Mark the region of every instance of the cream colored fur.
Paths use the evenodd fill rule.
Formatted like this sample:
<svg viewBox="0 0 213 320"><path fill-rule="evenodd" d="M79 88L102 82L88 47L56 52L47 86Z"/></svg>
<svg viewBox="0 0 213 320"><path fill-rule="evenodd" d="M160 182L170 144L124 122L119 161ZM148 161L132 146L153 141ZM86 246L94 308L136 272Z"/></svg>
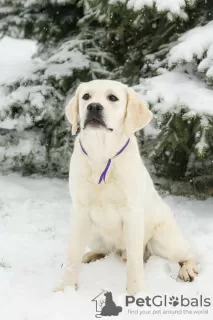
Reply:
<svg viewBox="0 0 213 320"><path fill-rule="evenodd" d="M67 286L73 286L77 289L79 270L84 253L87 246L95 253L102 254L108 254L113 251L123 252L127 263L127 290L129 294L135 294L143 289L144 276L143 259L145 245L150 254L158 255L167 259L181 264L179 276L185 280L192 280L198 272L196 265L196 257L189 244L183 236L170 209L155 189L149 174L140 157L137 143L134 133L150 122L152 115L148 108L142 103L133 90L118 82L105 80L95 80L80 85L75 96L68 105L66 109L66 114L73 127L73 135L77 130L77 122L80 121L80 134L76 137L75 145L70 164L69 182L72 199L72 219L66 265L61 283L56 290L62 290ZM112 127L113 131L102 128L84 128L84 122L86 115L86 106L92 102L97 102L103 105L104 118L108 128ZM124 152L112 160L111 166L107 174L106 183L98 184L98 180L106 165L108 159L113 157L122 147L130 136L131 141ZM109 101L108 94L114 94L119 100L115 102ZM91 97L89 101L82 100L84 93L89 93ZM80 148L79 139L82 143L89 156L85 155Z"/></svg>

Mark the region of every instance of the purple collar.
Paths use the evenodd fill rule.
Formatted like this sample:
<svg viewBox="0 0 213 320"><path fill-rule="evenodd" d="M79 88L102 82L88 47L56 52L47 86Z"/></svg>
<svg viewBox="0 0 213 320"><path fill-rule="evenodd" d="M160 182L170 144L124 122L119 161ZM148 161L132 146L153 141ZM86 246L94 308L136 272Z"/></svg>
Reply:
<svg viewBox="0 0 213 320"><path fill-rule="evenodd" d="M126 148L128 145L130 141L130 137L125 144L120 150L120 151L116 153L114 157L112 157L112 159L109 159L106 166L99 179L98 185L99 183L100 185L103 180L106 183L105 181L106 175L111 163L111 160L121 154ZM79 140L81 148L84 154L88 156L87 152L85 150L82 145L81 141Z"/></svg>

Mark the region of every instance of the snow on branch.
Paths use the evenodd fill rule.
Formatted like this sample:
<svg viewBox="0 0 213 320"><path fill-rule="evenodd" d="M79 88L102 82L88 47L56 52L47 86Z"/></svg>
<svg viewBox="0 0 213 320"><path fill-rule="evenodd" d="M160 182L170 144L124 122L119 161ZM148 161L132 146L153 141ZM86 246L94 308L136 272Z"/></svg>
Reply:
<svg viewBox="0 0 213 320"><path fill-rule="evenodd" d="M168 66L171 68L178 65L182 63L186 64L194 61L198 62L197 70L200 72L206 72L207 78L213 77L213 20L204 26L196 27L182 35L179 39L177 44L169 51L168 58Z"/></svg>
<svg viewBox="0 0 213 320"><path fill-rule="evenodd" d="M184 1L186 0L127 0L129 1L123 0L110 0L108 3L112 5L121 3L127 5L127 8L132 10L137 11L144 9L144 7L148 6L149 7L156 7L157 11L161 12L164 11L168 11L172 13L172 14L179 15L181 16L183 13L183 9L187 6L185 5L189 5L193 6L196 1L197 0Z"/></svg>
<svg viewBox="0 0 213 320"><path fill-rule="evenodd" d="M43 5L44 3L44 1L42 0L14 0L14 5L19 6L29 7L33 5ZM60 5L72 2L69 0L49 0L48 2L52 4L56 4ZM0 4L2 7L2 5L6 6L7 5L11 5L11 1L12 3L13 1L7 0L0 0Z"/></svg>
<svg viewBox="0 0 213 320"><path fill-rule="evenodd" d="M203 115L201 114L213 115L213 91L207 88L202 81L195 79L192 75L188 75L184 73L180 69L176 71L167 72L161 75L151 78L145 80L141 80L141 84L135 87L144 97L148 103L155 106L154 108L161 113L166 113L172 110L175 111L174 106L186 106L191 111L190 115L196 114Z"/></svg>

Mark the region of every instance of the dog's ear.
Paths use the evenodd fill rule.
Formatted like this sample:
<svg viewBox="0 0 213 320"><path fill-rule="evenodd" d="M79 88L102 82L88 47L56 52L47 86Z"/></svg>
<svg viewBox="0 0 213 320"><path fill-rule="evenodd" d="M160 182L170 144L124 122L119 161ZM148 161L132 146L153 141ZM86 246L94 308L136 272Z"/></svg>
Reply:
<svg viewBox="0 0 213 320"><path fill-rule="evenodd" d="M125 122L125 130L127 135L130 136L147 125L151 120L153 116L152 112L151 112L145 104L140 100L135 91L131 88L127 87L127 104Z"/></svg>
<svg viewBox="0 0 213 320"><path fill-rule="evenodd" d="M71 99L65 108L65 113L68 120L72 125L72 135L75 135L77 131L78 125L79 106L79 96L78 98L79 88L80 86L77 87L75 94Z"/></svg>

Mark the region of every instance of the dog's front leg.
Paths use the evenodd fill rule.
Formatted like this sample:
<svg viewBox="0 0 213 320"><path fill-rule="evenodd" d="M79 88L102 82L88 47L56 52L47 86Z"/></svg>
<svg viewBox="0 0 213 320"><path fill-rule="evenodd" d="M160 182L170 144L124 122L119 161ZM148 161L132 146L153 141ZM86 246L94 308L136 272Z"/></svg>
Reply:
<svg viewBox="0 0 213 320"><path fill-rule="evenodd" d="M69 239L67 258L66 264L64 267L64 272L61 283L59 285L54 291L63 291L67 286L71 286L77 289L78 285L78 277L80 266L84 252L86 246L88 242L89 233L91 224L87 213L81 208L75 208L71 221L71 229Z"/></svg>
<svg viewBox="0 0 213 320"><path fill-rule="evenodd" d="M142 208L138 212L134 210L130 212L124 222L124 234L126 246L127 260L127 292L133 295L141 291L143 283L143 253L144 231L144 222Z"/></svg>

